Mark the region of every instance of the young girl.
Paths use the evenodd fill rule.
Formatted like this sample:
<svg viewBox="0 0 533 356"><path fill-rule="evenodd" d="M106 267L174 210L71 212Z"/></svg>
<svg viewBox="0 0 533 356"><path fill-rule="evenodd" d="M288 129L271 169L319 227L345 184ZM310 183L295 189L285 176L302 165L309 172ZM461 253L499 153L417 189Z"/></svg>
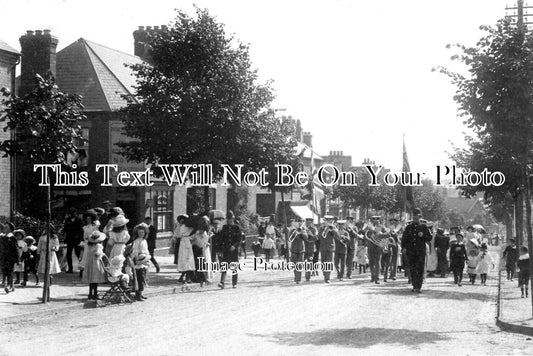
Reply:
<svg viewBox="0 0 533 356"><path fill-rule="evenodd" d="M529 256L527 247L523 246L519 250L520 256L519 256L517 264L519 268L519 285L521 289L521 293L522 293L521 297L524 298L524 291L526 299L528 296L528 284L530 275L529 270Z"/></svg>
<svg viewBox="0 0 533 356"><path fill-rule="evenodd" d="M480 274L481 284L483 286L487 285L486 284L487 275L491 268L494 268L494 261L490 255L487 251L487 245L483 243L481 246L481 252L478 258L478 263L476 269L476 274Z"/></svg>
<svg viewBox="0 0 533 356"><path fill-rule="evenodd" d="M195 216L188 218L185 222L182 231L179 248L178 262L177 266L178 272L185 273L186 277L186 283L188 284L192 283L191 277L194 273L195 269L195 264L193 251L192 242L195 238L193 223ZM188 289L188 285L184 287Z"/></svg>
<svg viewBox="0 0 533 356"><path fill-rule="evenodd" d="M275 243L273 239L272 240L272 235L271 235L267 233L266 237L263 243L263 248L265 255L266 262L269 262L271 257L272 250L275 246Z"/></svg>
<svg viewBox="0 0 533 356"><path fill-rule="evenodd" d="M24 268L23 281L21 284L22 286L26 286L30 271L35 277L37 287L39 284L39 279L37 271L37 267L39 259L38 256L38 250L35 244L35 240L32 236L28 236L23 239L27 245L27 251L23 253Z"/></svg>
<svg viewBox="0 0 533 356"><path fill-rule="evenodd" d="M83 227L83 232L84 232L82 245L84 246L83 251L82 258L78 265L80 272L80 277L82 277L83 273L85 260L87 259L87 254L88 250L87 245L87 241L94 231L99 231L99 227L100 225L97 219L97 213L92 209L88 209L84 214L84 218L85 224Z"/></svg>
<svg viewBox="0 0 533 356"><path fill-rule="evenodd" d="M59 250L60 245L58 237L55 233L54 227L50 226L50 234L51 238L49 244L49 266L48 264L50 280L50 285L52 285L52 278L53 274L61 273L60 267L56 252ZM39 255L39 263L38 272L45 275L46 267L46 244L48 237L48 233L46 228L42 235L39 239L37 250Z"/></svg>
<svg viewBox="0 0 533 356"><path fill-rule="evenodd" d="M135 292L135 300L142 301L148 298L142 295L146 285L146 273L148 269L148 265L151 258L150 254L139 254L134 260L138 287Z"/></svg>
<svg viewBox="0 0 533 356"><path fill-rule="evenodd" d="M122 270L125 259L124 255L117 255L110 260L110 266L106 268L107 272L111 275L110 282L116 283L120 280L122 288L128 288L130 277L127 273L123 273Z"/></svg>
<svg viewBox="0 0 533 356"><path fill-rule="evenodd" d="M462 244L463 238L463 234L456 234L456 240L451 244L450 249L450 269L454 275L454 281L458 286L462 286L461 282L462 282L463 273L465 262L468 258L464 244Z"/></svg>
<svg viewBox="0 0 533 356"><path fill-rule="evenodd" d="M358 243L356 253L356 261L358 265L359 270L359 274L364 273L366 273L366 265L368 264L368 260L366 243L362 235L358 235Z"/></svg>
<svg viewBox="0 0 533 356"><path fill-rule="evenodd" d="M123 254L125 248L125 244L129 241L130 237L125 225L129 222L129 219L126 219L124 215L119 215L114 218L112 230L107 234L109 235L108 244L111 248L109 258L112 259L116 256Z"/></svg>
<svg viewBox="0 0 533 356"><path fill-rule="evenodd" d="M14 267L14 270L16 278L14 284L20 284L21 281L20 274L24 272L24 264L23 255L27 250L27 245L24 241L26 234L23 230L19 229L12 232L17 240L18 254L18 258L17 262Z"/></svg>
<svg viewBox="0 0 533 356"><path fill-rule="evenodd" d="M476 270L479 259L479 252L476 248L472 248L467 254L467 272L469 276L469 279L472 285L476 284L475 283L476 275Z"/></svg>
<svg viewBox="0 0 533 356"><path fill-rule="evenodd" d="M102 243L106 238L105 234L104 234L99 231L94 231L88 238L86 247L87 251L82 282L89 284L89 291L88 300L95 300L99 299L97 293L98 283L105 283L105 274L103 266L100 261L103 254L103 248Z"/></svg>

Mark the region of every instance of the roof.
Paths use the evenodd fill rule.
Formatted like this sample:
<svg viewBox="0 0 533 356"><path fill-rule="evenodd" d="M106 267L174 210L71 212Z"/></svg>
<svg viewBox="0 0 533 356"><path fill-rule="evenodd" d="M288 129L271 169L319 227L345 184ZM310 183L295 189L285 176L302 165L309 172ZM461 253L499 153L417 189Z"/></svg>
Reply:
<svg viewBox="0 0 533 356"><path fill-rule="evenodd" d="M120 109L127 104L122 95L130 95L134 92L135 78L131 69L124 65L143 63L139 57L124 53L81 38L57 53L57 67L56 78L59 88L65 92L82 96L82 100L86 111L112 111Z"/></svg>
<svg viewBox="0 0 533 356"><path fill-rule="evenodd" d="M0 50L11 53L19 55L20 53L20 52L10 46L6 43L0 39Z"/></svg>

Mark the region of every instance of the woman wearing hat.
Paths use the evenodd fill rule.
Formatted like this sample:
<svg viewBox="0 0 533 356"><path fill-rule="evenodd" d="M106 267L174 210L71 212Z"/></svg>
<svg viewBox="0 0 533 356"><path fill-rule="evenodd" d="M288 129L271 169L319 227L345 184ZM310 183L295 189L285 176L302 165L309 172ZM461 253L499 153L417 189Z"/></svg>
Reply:
<svg viewBox="0 0 533 356"><path fill-rule="evenodd" d="M116 256L123 254L125 247L126 243L130 240L130 236L126 228L126 224L130 221L126 219L124 215L119 215L112 220L113 224L112 230L108 234L109 236L108 245L110 248L109 258L111 259Z"/></svg>
<svg viewBox="0 0 533 356"><path fill-rule="evenodd" d="M23 255L27 250L27 245L24 239L26 235L25 231L21 229L13 230L13 233L17 241L18 253L18 258L17 262L14 267L14 271L15 273L16 279L14 283L15 285L20 284L21 279L20 278L20 274L24 272L24 264Z"/></svg>
<svg viewBox="0 0 533 356"><path fill-rule="evenodd" d="M84 264L87 257L87 241L94 231L99 231L99 222L97 219L97 213L93 209L89 209L84 213L83 217L85 225L83 227L83 251L82 258L78 265L80 272L80 277L82 277L84 268Z"/></svg>
<svg viewBox="0 0 533 356"><path fill-rule="evenodd" d="M85 266L82 282L89 284L89 292L88 299L94 300L98 299L97 293L98 283L105 283L105 273L103 265L100 261L103 254L103 248L102 243L106 238L105 234L104 234L99 231L94 231L89 237L87 241L87 258L85 262Z"/></svg>
<svg viewBox="0 0 533 356"><path fill-rule="evenodd" d="M55 252L59 250L60 245L58 237L55 233L55 228L52 226L50 226L50 234L51 238L49 244L49 263L50 285L52 282L52 275L60 273L61 271L57 255ZM39 239L38 244L38 252L40 256L39 263L38 272L45 275L46 265L45 267L46 243L48 238L48 234L46 228L42 235Z"/></svg>

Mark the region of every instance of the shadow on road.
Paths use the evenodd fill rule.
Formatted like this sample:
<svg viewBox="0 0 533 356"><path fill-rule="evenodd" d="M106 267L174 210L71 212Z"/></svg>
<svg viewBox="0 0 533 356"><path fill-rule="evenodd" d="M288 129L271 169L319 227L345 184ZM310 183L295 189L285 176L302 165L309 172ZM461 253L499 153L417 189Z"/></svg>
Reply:
<svg viewBox="0 0 533 356"><path fill-rule="evenodd" d="M411 295L418 298L441 299L459 300L460 301L473 299L484 302L491 301L494 299L494 295L490 295L487 289L486 293L474 292L470 289L463 288L461 289L440 290L434 289L422 289L422 293L413 293L411 288L400 288L374 287L370 287L363 293L366 294L395 295Z"/></svg>
<svg viewBox="0 0 533 356"><path fill-rule="evenodd" d="M307 332L287 332L262 335L263 334L248 334L252 336L269 338L273 342L280 344L292 346L305 345L315 345L319 346L324 345L343 346L348 347L365 348L381 344L399 344L409 346L414 346L441 341L449 340L449 337L437 332L427 332L411 330L397 329L373 328L364 327L353 329L326 329Z"/></svg>

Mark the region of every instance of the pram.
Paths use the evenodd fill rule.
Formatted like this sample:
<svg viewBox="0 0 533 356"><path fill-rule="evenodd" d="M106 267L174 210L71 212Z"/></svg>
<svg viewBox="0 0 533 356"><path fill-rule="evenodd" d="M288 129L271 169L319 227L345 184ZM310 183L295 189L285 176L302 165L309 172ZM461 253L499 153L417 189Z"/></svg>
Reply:
<svg viewBox="0 0 533 356"><path fill-rule="evenodd" d="M133 303L133 298L131 295L132 290L128 287L123 286L126 284L124 279L122 275L118 276L114 276L109 272L110 262L108 257L104 254L100 260L104 269L105 273L106 282L111 285L110 289L105 292L97 302L97 306L106 306L110 304L117 303Z"/></svg>

